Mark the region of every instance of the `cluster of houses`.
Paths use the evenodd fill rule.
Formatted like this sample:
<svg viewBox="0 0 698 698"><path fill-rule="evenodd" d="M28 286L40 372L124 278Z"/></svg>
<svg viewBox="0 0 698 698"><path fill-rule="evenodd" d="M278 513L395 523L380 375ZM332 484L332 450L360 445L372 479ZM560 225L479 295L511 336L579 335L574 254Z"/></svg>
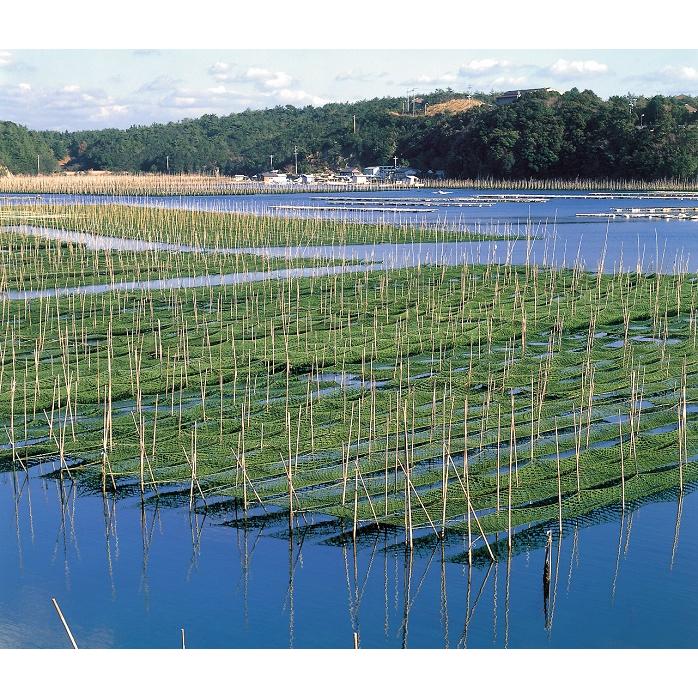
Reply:
<svg viewBox="0 0 698 698"><path fill-rule="evenodd" d="M353 167L345 167L333 172L294 175L276 170L271 170L262 173L255 178L266 185L315 184L350 184L357 185L377 183L400 183L406 186L420 186L419 171L411 167L382 165L363 168ZM430 172L429 176L434 178L443 177L443 172Z"/></svg>

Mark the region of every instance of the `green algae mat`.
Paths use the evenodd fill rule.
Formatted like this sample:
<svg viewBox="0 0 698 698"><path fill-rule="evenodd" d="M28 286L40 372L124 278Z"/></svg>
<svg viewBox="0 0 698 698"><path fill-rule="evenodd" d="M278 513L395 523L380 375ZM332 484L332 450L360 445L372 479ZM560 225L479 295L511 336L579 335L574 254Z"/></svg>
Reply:
<svg viewBox="0 0 698 698"><path fill-rule="evenodd" d="M355 537L381 526L403 528L407 546L418 536L466 535L472 548L494 555L493 534L508 543L530 525L558 526L610 506L628 506L651 495L688 487L698 479L696 281L688 275L599 274L580 271L495 264L356 272L320 278L293 278L212 288L128 291L1 302L3 334L0 338L0 468L39 468L50 476L76 479L85 491L106 492L210 511L244 510L250 523L282 515L292 525L310 511L344 523ZM148 273L169 273L187 263L171 252L153 252L139 261L135 252L89 252L49 241L19 243L5 232L4 288L28 287L33 272L42 284L70 285L100 276L107 264L113 276L129 278L138 262ZM319 223L293 222L299 238L321 241ZM169 219L170 231L181 230L182 213ZM202 218L203 236L221 243ZM103 235L108 224L106 213L97 228ZM162 238L184 240L186 236L172 233ZM112 229L125 233L120 217Z"/></svg>

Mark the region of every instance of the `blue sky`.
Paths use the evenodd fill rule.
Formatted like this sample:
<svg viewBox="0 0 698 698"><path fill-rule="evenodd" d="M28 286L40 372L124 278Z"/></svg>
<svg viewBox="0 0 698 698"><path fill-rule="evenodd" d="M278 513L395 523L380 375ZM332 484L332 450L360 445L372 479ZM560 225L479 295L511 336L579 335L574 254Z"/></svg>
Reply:
<svg viewBox="0 0 698 698"><path fill-rule="evenodd" d="M32 128L68 130L115 127L171 121L209 113L222 114L283 104L303 105L405 94L408 90L427 91L437 88L484 91L546 86L563 91L572 87L589 88L604 97L614 94L698 94L698 50L621 49L615 50L322 50L11 50L0 50L0 119L16 121Z"/></svg>

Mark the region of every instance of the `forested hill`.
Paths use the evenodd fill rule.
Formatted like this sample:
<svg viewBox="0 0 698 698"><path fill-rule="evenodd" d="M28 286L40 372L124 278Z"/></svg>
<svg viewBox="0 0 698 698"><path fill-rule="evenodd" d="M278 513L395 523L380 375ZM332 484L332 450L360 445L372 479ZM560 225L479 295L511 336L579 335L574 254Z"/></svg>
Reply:
<svg viewBox="0 0 698 698"><path fill-rule="evenodd" d="M298 148L299 170L310 172L349 164L363 166L392 163L392 158L425 171L444 170L449 177L558 177L568 179L602 177L651 179L670 178L690 180L698 179L698 99L689 97L613 97L603 100L590 91L571 90L563 94L542 92L524 96L509 105L497 106L492 96L477 95L479 102L446 90L420 96L407 116L403 98L388 98L301 108L289 106L220 116L207 115L168 124L65 133L32 131L8 122L0 122L0 167L16 173L36 172L38 154L42 172L61 168L124 171L166 171L169 158L169 172L210 172L255 174L269 167L269 155L274 155L274 167L290 169L294 162L294 146ZM468 108L459 110L444 107L468 102Z"/></svg>

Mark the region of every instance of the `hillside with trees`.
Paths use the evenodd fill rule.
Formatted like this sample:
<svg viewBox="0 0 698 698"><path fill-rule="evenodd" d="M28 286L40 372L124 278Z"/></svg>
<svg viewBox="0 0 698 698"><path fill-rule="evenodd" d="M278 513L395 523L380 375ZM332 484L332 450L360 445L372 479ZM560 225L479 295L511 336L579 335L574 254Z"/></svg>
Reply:
<svg viewBox="0 0 698 698"><path fill-rule="evenodd" d="M212 172L253 175L269 167L271 154L276 168L291 170L294 164L294 147L298 147L300 171L310 172L350 165L365 166L392 162L393 157L425 172L443 170L448 177L545 178L612 178L697 180L698 176L698 99L689 97L646 97L618 96L603 100L590 91L573 89L563 94L546 92L527 94L510 104L498 106L493 95L473 95L481 103L464 110L437 109L435 105L467 97L446 89L418 96L410 106L401 98L385 98L301 108L289 106L217 116L211 115L165 124L64 133L32 131L8 122L0 122L0 166L17 173L35 173L39 154L43 173L60 168L142 172Z"/></svg>
<svg viewBox="0 0 698 698"><path fill-rule="evenodd" d="M402 153L413 166L444 169L452 177L482 177L515 178L527 177L660 179L667 178L694 180L698 177L698 123L695 99L656 96L652 98L613 97L604 102L592 92L573 89L556 97L526 97L506 106L473 110L457 115L420 121L409 143L403 143Z"/></svg>
<svg viewBox="0 0 698 698"><path fill-rule="evenodd" d="M28 173L37 174L37 165L42 173L53 172L58 166L58 161L60 157L57 153L65 152L65 148L59 143L57 152L53 150L48 139L44 138L41 134L31 131L24 127L8 121L0 121L0 174L7 171L14 173Z"/></svg>

